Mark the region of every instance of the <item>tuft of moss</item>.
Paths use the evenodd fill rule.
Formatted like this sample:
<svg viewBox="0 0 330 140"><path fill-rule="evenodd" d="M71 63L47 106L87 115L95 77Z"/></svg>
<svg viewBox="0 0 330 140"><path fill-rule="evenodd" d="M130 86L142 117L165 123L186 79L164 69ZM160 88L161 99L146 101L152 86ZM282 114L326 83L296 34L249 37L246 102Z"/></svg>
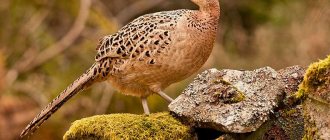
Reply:
<svg viewBox="0 0 330 140"><path fill-rule="evenodd" d="M308 127L307 127L305 131L305 135L303 136L302 140L314 140L316 136L315 137L315 132L316 134L317 130L316 126L310 126Z"/></svg>
<svg viewBox="0 0 330 140"><path fill-rule="evenodd" d="M330 93L330 55L327 58L318 62L311 64L305 73L303 82L299 85L299 89L296 95L296 99L301 100L299 99L304 99L303 103L304 117L304 125L305 133L303 139L304 140L316 139L320 139L319 137L325 138L329 135L324 133L327 132L329 128L326 126L329 122L328 115L329 117Z"/></svg>
<svg viewBox="0 0 330 140"><path fill-rule="evenodd" d="M237 94L232 98L232 102L236 103L239 102L243 101L245 99L245 95L241 92L237 92L239 93Z"/></svg>
<svg viewBox="0 0 330 140"><path fill-rule="evenodd" d="M181 140L190 139L195 139L195 135L192 133L192 129L184 125L180 122L174 118L168 113L164 112L165 113L158 113L147 115L121 114L100 115L82 119L74 122L70 128L66 133L63 138L65 140L88 139L102 139L106 140L111 139L183 139Z"/></svg>
<svg viewBox="0 0 330 140"><path fill-rule="evenodd" d="M330 54L327 58L318 62L311 64L307 70L302 83L300 84L298 92L296 94L296 98L300 99L307 96L317 100L324 103L328 102L329 104L330 100L330 95L326 92L322 91L322 88L326 90L329 85L330 87ZM315 94L316 95L308 96L311 94Z"/></svg>
<svg viewBox="0 0 330 140"><path fill-rule="evenodd" d="M224 103L237 103L242 101L246 98L245 97L244 93L240 91L237 87L234 86L229 82L222 79L217 79L212 82L212 83L218 85L222 85L221 88L216 89L216 90L213 95L216 96L222 100L223 100Z"/></svg>

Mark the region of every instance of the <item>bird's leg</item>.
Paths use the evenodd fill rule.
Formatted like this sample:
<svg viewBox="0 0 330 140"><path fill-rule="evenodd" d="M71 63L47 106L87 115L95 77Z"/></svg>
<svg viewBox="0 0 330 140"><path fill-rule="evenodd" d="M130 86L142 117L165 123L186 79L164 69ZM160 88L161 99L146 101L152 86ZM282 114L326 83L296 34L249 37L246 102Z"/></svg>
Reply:
<svg viewBox="0 0 330 140"><path fill-rule="evenodd" d="M159 91L158 94L168 102L170 103L174 100L172 98L167 95L167 94L162 91Z"/></svg>
<svg viewBox="0 0 330 140"><path fill-rule="evenodd" d="M148 115L150 114L150 113L147 101L147 97L143 97L141 98L143 109L144 109L144 113Z"/></svg>

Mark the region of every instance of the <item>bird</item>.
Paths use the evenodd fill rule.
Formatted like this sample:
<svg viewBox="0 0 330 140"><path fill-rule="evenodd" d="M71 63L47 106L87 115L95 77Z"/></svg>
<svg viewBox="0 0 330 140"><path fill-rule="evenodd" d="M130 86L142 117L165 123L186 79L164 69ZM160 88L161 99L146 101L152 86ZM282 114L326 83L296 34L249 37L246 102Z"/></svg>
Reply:
<svg viewBox="0 0 330 140"><path fill-rule="evenodd" d="M147 103L147 97L153 94L157 94L170 103L173 99L162 91L170 85L185 79L198 71L207 60L211 53L215 42L220 14L220 5L218 0L190 0L200 8L196 10L183 9L168 11L164 11L143 15L135 19L123 27L113 34L105 36L99 40L99 43L96 48L97 53L95 57L95 63L77 79L71 84L46 106L26 127L22 132L20 136L22 138L36 131L40 126L46 120L59 109L62 105L79 92L98 82L107 81L117 90L124 94L139 97L141 100L145 115L150 113Z"/></svg>

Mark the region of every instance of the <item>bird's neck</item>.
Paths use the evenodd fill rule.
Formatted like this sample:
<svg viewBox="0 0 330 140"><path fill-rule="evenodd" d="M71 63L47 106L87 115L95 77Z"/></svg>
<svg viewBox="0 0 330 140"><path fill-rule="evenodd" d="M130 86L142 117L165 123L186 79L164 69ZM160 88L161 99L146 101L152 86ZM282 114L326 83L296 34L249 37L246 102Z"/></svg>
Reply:
<svg viewBox="0 0 330 140"><path fill-rule="evenodd" d="M210 0L206 3L208 4L203 5L199 5L200 10L199 8L199 10L204 14L210 15L209 16L209 17L217 21L219 19L220 13L220 6L218 0Z"/></svg>

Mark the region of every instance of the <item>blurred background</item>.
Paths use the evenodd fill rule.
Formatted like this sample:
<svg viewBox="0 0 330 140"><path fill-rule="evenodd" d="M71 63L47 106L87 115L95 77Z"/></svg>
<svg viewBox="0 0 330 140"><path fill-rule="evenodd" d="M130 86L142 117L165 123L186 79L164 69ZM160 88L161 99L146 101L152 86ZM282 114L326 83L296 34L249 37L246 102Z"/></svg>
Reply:
<svg viewBox="0 0 330 140"><path fill-rule="evenodd" d="M49 0L1 0L0 9L0 124L0 140L6 140L17 139L20 132L35 115L55 97L90 66L94 62L95 48L101 36L115 33L118 29L140 15L152 12L184 8L197 9L195 5L188 0ZM278 69L293 65L300 65L305 66L330 54L330 0L221 0L221 18L217 40L211 57L200 72L208 68L229 69L246 69L250 70L265 66L269 66ZM73 121L81 118L99 114L120 113L131 113L142 114L143 110L139 98L122 95L105 83L100 83L83 92L69 101L57 112L33 135L31 139L60 139ZM147 100L152 112L167 111L167 103L157 96L153 96ZM190 78L171 86L166 91L170 96L175 97L179 95L196 74Z"/></svg>

